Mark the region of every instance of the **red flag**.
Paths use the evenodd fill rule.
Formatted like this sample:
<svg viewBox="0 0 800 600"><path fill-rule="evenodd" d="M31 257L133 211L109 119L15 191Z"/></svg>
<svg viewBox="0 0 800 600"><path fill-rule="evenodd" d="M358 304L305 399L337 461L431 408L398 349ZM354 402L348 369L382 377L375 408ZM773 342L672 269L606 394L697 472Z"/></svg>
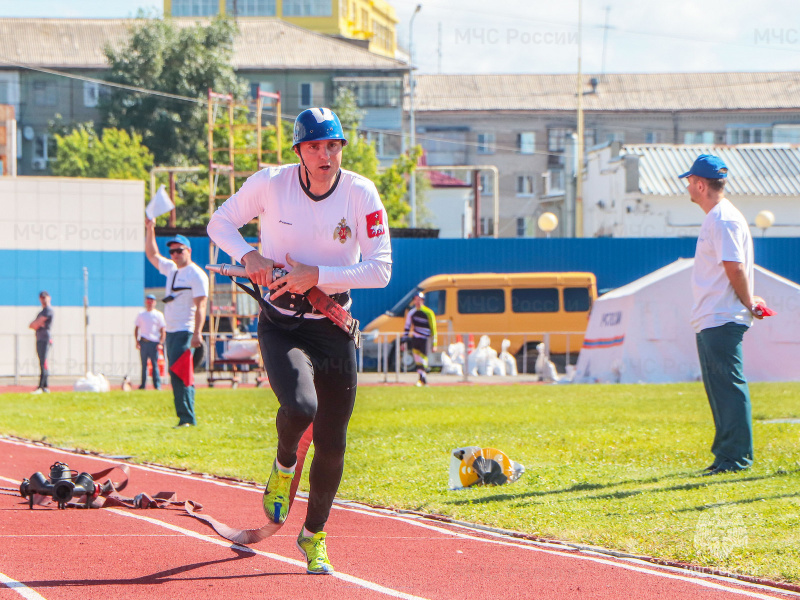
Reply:
<svg viewBox="0 0 800 600"><path fill-rule="evenodd" d="M383 212L380 210L370 214L366 218L368 238L372 238L385 234L385 226L383 222Z"/></svg>
<svg viewBox="0 0 800 600"><path fill-rule="evenodd" d="M755 305L755 309L754 313L758 316L766 317L775 315L776 313L774 310L768 307L765 302L760 302Z"/></svg>
<svg viewBox="0 0 800 600"><path fill-rule="evenodd" d="M194 386L194 375L192 353L190 349L187 349L170 367L170 371L180 378L186 387Z"/></svg>

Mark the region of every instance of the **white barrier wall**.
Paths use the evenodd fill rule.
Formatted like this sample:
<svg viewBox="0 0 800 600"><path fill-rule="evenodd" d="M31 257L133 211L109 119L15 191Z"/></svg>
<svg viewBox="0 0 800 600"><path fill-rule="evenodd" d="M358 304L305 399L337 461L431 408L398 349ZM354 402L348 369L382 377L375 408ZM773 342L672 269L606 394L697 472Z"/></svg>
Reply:
<svg viewBox="0 0 800 600"><path fill-rule="evenodd" d="M0 376L37 375L38 370L33 331L27 327L41 309L38 296L41 290L50 292L55 315L52 330L54 342L50 370L53 375L82 375L87 369L84 358L84 334L94 340L94 357L90 346L89 369L94 361L97 369L109 376L122 376L131 370L129 355L133 351L134 365L139 365L133 339L134 319L143 306L144 282L144 182L46 177L0 177L0 361ZM89 325L84 329L84 268L88 273Z"/></svg>

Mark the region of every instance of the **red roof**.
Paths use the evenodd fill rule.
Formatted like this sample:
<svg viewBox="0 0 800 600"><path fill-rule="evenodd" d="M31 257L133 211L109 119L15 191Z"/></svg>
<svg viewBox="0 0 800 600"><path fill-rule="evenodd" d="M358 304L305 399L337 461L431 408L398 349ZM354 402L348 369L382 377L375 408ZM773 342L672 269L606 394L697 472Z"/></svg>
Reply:
<svg viewBox="0 0 800 600"><path fill-rule="evenodd" d="M427 174L431 182L432 187L451 187L468 188L472 187L470 183L466 183L459 179L441 171L428 171Z"/></svg>

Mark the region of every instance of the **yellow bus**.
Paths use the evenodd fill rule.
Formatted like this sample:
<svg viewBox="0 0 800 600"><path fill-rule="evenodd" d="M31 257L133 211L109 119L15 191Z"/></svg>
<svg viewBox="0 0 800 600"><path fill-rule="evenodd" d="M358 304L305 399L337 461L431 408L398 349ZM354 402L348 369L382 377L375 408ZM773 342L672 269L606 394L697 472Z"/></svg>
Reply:
<svg viewBox="0 0 800 600"><path fill-rule="evenodd" d="M440 351L459 337L467 344L469 334L473 334L476 345L481 334L489 335L494 349L500 351L502 339L508 338L511 343L509 350L512 354L521 355L525 344L529 357L536 357L536 346L549 334L551 359L563 366L564 362L552 356L570 354L570 362L574 363L582 344L590 309L597 296L596 276L588 272L530 272L526 273L498 273L446 274L429 277L412 289L391 309L368 324L364 329L364 333L377 332L382 334L403 332L406 311L410 307L413 297L420 291L425 292L425 303L436 314Z"/></svg>

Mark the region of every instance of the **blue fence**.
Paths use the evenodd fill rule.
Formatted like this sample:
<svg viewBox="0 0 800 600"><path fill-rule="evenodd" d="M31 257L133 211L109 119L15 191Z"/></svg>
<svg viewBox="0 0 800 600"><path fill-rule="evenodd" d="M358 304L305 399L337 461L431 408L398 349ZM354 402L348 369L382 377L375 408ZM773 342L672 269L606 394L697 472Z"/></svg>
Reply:
<svg viewBox="0 0 800 600"><path fill-rule="evenodd" d="M556 271L586 271L595 273L600 293L622 286L678 259L694 257L696 238L655 238L633 239L611 238L571 239L479 239L475 240L398 238L392 241L394 261L392 279L387 288L374 290L353 290L354 314L365 325L400 300L404 294L422 280L433 275L445 273ZM800 238L755 238L755 263L792 281L800 282ZM208 238L191 238L194 262L203 266L208 262ZM145 287L157 287L165 284L165 279L146 261ZM165 254L164 238L159 238L159 246ZM220 263L229 259L221 254Z"/></svg>

